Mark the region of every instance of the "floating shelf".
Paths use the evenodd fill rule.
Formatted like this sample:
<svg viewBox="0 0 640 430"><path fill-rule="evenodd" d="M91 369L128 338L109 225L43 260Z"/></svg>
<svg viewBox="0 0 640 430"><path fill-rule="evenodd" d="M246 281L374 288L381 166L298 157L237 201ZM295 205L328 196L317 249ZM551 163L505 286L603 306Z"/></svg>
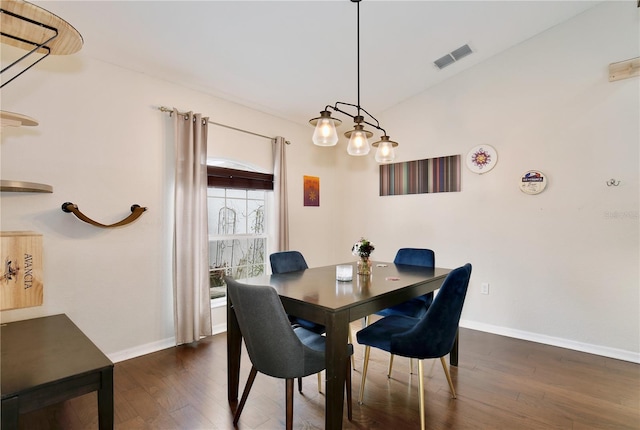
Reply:
<svg viewBox="0 0 640 430"><path fill-rule="evenodd" d="M17 127L24 126L37 126L38 124L37 120L28 116L22 114L6 111L0 111L1 126L13 126Z"/></svg>
<svg viewBox="0 0 640 430"><path fill-rule="evenodd" d="M0 25L2 29L0 36L0 42L28 51L27 53L3 68L1 72L5 72L28 58L33 61L4 82L0 86L2 88L44 59L50 55L67 55L75 53L82 48L83 40L79 32L66 21L54 14L40 7L22 0L1 0L0 5Z"/></svg>
<svg viewBox="0 0 640 430"><path fill-rule="evenodd" d="M22 181L4 180L0 180L0 192L21 192L44 193L53 193L53 187L49 185L45 184L35 183Z"/></svg>
<svg viewBox="0 0 640 430"><path fill-rule="evenodd" d="M1 5L2 12L1 17L2 34L1 42L13 46L30 51L36 46L41 46L39 52L49 51L49 55L68 55L79 51L83 44L83 39L79 32L65 20L50 12L36 5L20 0L2 0Z"/></svg>

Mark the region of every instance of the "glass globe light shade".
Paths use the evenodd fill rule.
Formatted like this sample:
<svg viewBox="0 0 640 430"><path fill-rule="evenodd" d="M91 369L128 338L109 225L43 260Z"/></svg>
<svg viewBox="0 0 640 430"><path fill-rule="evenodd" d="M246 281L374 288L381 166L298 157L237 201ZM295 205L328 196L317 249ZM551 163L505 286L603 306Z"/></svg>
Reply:
<svg viewBox="0 0 640 430"><path fill-rule="evenodd" d="M312 137L312 141L315 145L320 146L333 146L337 144L338 140L338 135L333 118L329 117L322 117L317 120L317 124Z"/></svg>
<svg viewBox="0 0 640 430"><path fill-rule="evenodd" d="M370 151L370 147L367 134L370 133L363 129L363 126L360 124L356 124L355 129L348 133L350 133L347 149L348 154L354 156L360 156L367 155Z"/></svg>
<svg viewBox="0 0 640 430"><path fill-rule="evenodd" d="M388 163L394 161L395 157L394 142L390 141L388 136L383 136L381 141L373 145L378 147L375 156L376 162L381 163Z"/></svg>

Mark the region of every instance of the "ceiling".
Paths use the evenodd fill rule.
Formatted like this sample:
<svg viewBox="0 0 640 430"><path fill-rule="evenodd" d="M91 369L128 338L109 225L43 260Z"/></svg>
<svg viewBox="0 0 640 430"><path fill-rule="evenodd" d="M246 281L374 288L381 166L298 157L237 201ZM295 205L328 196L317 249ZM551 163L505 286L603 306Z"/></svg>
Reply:
<svg viewBox="0 0 640 430"><path fill-rule="evenodd" d="M85 44L79 54L189 87L300 123L306 123L327 105L337 102L357 103L356 4L348 0L294 1L31 1L63 18L82 34ZM375 115L435 85L596 5L602 1L385 1L365 0L360 3L360 44L361 106ZM433 61L467 43L475 52L441 71L434 66ZM165 100L169 106L175 101Z"/></svg>

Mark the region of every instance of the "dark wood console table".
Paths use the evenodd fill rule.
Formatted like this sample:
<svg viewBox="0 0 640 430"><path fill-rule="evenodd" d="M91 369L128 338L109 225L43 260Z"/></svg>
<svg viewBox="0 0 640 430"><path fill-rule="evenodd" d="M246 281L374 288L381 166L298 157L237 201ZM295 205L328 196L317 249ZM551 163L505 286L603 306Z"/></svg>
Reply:
<svg viewBox="0 0 640 430"><path fill-rule="evenodd" d="M51 316L8 323L0 326L1 350L1 423L4 430L18 429L19 414L34 410L97 390L100 430L113 430L114 421L113 378L113 364L65 314Z"/></svg>

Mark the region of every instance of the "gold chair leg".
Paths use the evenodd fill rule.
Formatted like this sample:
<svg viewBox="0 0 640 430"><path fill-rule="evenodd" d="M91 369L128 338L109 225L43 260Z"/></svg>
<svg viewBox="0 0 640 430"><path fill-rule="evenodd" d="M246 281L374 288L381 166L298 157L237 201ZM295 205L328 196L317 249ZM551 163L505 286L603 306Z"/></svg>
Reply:
<svg viewBox="0 0 640 430"><path fill-rule="evenodd" d="M347 416L349 421L352 421L352 378L351 369L347 364L347 372L345 382L346 389L347 411Z"/></svg>
<svg viewBox="0 0 640 430"><path fill-rule="evenodd" d="M413 358L410 358L410 374L414 375L413 364Z"/></svg>
<svg viewBox="0 0 640 430"><path fill-rule="evenodd" d="M370 346L366 346L365 348L365 352L362 373L362 378L359 397L359 404L363 404L364 387L365 385L367 371L368 367L368 363L370 354Z"/></svg>
<svg viewBox="0 0 640 430"><path fill-rule="evenodd" d="M387 377L390 379L391 378L392 368L393 364L394 356L393 354L390 354L389 365L388 373Z"/></svg>
<svg viewBox="0 0 640 430"><path fill-rule="evenodd" d="M318 385L318 392L321 393L322 391L322 381L321 372L319 372L317 373Z"/></svg>
<svg viewBox="0 0 640 430"><path fill-rule="evenodd" d="M423 375L424 377L423 364L423 359L418 361L419 385L419 390L420 412L421 416L420 417L421 426L421 430L425 430L426 426L425 419L425 405L424 386Z"/></svg>
<svg viewBox="0 0 640 430"><path fill-rule="evenodd" d="M442 365L451 391L452 396L455 400L456 396L455 390L454 388L450 374L450 372L444 357L440 357L440 360Z"/></svg>
<svg viewBox="0 0 640 430"><path fill-rule="evenodd" d="M353 344L352 333L350 328L349 326L348 339L349 343L352 344ZM351 357L351 362L353 370L356 370L354 354L352 354Z"/></svg>

